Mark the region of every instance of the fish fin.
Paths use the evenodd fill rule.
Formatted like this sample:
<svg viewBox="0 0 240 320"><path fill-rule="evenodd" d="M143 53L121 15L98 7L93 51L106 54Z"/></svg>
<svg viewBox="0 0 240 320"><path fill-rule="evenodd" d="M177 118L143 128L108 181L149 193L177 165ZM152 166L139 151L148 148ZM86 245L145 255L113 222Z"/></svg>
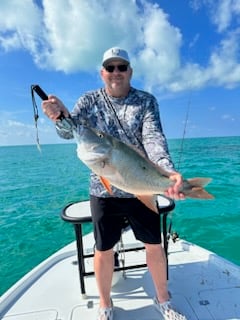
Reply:
<svg viewBox="0 0 240 320"><path fill-rule="evenodd" d="M136 195L136 198L139 200L147 207L151 210L157 213L158 213L158 210L156 205L157 197L156 195Z"/></svg>
<svg viewBox="0 0 240 320"><path fill-rule="evenodd" d="M107 191L111 194L112 194L111 184L110 184L109 180L108 180L105 178L101 176L99 177L101 182Z"/></svg>
<svg viewBox="0 0 240 320"><path fill-rule="evenodd" d="M198 187L193 187L191 191L192 192L187 195L187 196L191 198L200 199L214 199L214 196L202 188Z"/></svg>
<svg viewBox="0 0 240 320"><path fill-rule="evenodd" d="M193 186L195 187L199 186L197 187L203 187L209 184L212 180L211 178L200 178L199 177L195 178L187 179L188 183Z"/></svg>
<svg viewBox="0 0 240 320"><path fill-rule="evenodd" d="M182 193L184 193L186 197L198 199L214 199L214 196L206 191L203 187L210 183L212 179L210 178L194 178L190 179L187 179L186 181L188 185L187 189Z"/></svg>

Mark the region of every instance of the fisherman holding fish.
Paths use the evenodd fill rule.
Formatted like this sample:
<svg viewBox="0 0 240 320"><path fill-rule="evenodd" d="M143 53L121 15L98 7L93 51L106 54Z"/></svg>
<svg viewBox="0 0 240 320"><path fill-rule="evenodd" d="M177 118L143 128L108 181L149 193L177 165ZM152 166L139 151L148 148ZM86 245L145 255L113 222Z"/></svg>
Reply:
<svg viewBox="0 0 240 320"><path fill-rule="evenodd" d="M62 138L69 139L74 137L73 131L63 121L59 121L59 115L72 120L81 128L81 124L106 134L132 147L140 153L142 158L161 168L170 182L164 191L165 195L174 199L184 199L185 195L182 191L183 179L180 173L176 172L168 150L166 139L163 132L159 112L159 108L156 98L150 93L133 88L130 83L133 71L127 51L120 48L115 47L107 50L103 56L101 72L101 77L104 83L104 88L89 92L80 97L71 113L56 96L50 95L47 100L42 103L43 112L56 123L57 132ZM106 151L92 168L90 183L90 201L96 247L94 261L94 268L100 299L97 320L114 320L114 309L110 294L114 265L114 257L113 248L120 238L122 229L125 225L127 219L137 239L144 243L146 250L146 261L153 280L156 291L154 303L164 320L186 320L185 316L178 312L171 303L167 287L166 260L165 254L161 245L160 220L154 209L150 194L138 194L130 189L121 189L115 186L128 185L134 182L116 169L110 156L115 157L120 166L123 162L125 173L128 169L127 157L122 156L120 148L115 148L114 153ZM79 130L78 153L79 158L91 166L94 157L103 150L103 146L94 147L94 143L85 143L85 137L81 138L81 129ZM115 180L120 183L111 183L112 175ZM109 138L104 144L109 147ZM136 171L136 176L140 174Z"/></svg>

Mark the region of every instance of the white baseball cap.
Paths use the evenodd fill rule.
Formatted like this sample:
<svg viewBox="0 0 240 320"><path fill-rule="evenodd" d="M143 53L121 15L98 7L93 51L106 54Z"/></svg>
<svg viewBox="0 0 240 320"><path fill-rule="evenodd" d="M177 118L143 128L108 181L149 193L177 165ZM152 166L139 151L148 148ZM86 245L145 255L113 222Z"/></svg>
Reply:
<svg viewBox="0 0 240 320"><path fill-rule="evenodd" d="M118 47L115 47L111 48L106 51L105 52L103 56L102 65L105 66L106 66L106 64L112 60L116 60L119 59L123 60L128 63L130 64L130 60L127 51Z"/></svg>

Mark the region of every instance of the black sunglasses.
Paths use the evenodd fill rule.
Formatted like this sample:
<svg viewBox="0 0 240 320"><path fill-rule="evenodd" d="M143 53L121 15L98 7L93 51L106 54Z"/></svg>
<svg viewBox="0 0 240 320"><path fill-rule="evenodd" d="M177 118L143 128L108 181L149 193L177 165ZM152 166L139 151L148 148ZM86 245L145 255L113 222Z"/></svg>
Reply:
<svg viewBox="0 0 240 320"><path fill-rule="evenodd" d="M115 69L115 68L120 72L126 72L128 68L128 64L121 64L123 65L119 65L115 66L113 65L109 65L105 67L104 67L107 72L112 73Z"/></svg>

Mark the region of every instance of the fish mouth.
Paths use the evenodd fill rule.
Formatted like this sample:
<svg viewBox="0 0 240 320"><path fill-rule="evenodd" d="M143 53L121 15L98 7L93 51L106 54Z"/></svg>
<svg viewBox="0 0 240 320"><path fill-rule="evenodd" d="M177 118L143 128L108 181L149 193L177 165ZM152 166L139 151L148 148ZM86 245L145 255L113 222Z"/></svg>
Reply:
<svg viewBox="0 0 240 320"><path fill-rule="evenodd" d="M102 156L107 153L108 153L108 149L104 146L102 146L96 143L97 144L89 143L85 143L81 144L82 143L78 144L78 150L80 150L84 153L88 153L92 155Z"/></svg>
<svg viewBox="0 0 240 320"><path fill-rule="evenodd" d="M94 153L88 153L84 155L81 155L82 161L89 163L87 164L95 163L101 161L103 161L107 158L103 155L101 155Z"/></svg>
<svg viewBox="0 0 240 320"><path fill-rule="evenodd" d="M79 144L77 148L77 153L83 162L87 162L89 164L94 163L105 160L107 152L103 152L102 148L97 145L92 145L94 144L88 145L89 146Z"/></svg>

